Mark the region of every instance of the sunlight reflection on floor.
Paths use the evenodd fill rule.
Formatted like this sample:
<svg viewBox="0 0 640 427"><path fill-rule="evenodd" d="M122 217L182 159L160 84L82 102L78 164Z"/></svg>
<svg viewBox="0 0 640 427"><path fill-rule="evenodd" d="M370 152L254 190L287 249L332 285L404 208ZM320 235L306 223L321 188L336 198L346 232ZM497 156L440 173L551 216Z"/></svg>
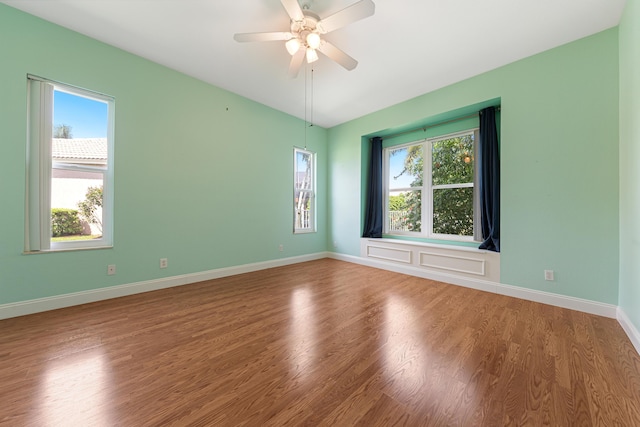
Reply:
<svg viewBox="0 0 640 427"><path fill-rule="evenodd" d="M418 323L417 314L413 308L410 301L398 296L390 296L387 300L385 307L385 324L383 337L386 342L384 349L387 380L399 397L403 395L414 396L417 389L423 386L428 373L428 348L424 345Z"/></svg>
<svg viewBox="0 0 640 427"><path fill-rule="evenodd" d="M304 379L314 361L315 353L315 347L314 343L316 339L315 314L311 290L304 288L300 288L293 291L291 298L291 332L289 341L291 370Z"/></svg>
<svg viewBox="0 0 640 427"><path fill-rule="evenodd" d="M94 348L89 350L48 361L45 375L40 387L39 407L33 412L37 419L37 425L50 426L113 426L110 416L108 393L110 380L108 370L108 364L101 348Z"/></svg>

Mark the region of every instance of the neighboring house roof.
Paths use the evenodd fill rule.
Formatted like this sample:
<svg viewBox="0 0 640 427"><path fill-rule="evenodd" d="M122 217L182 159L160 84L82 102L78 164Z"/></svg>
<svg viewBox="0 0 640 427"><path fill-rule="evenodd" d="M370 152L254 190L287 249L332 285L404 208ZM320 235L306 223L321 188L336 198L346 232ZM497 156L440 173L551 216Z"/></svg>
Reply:
<svg viewBox="0 0 640 427"><path fill-rule="evenodd" d="M76 138L72 139L56 138L52 138L52 157L54 161L73 163L94 164L106 164L107 158L107 138Z"/></svg>

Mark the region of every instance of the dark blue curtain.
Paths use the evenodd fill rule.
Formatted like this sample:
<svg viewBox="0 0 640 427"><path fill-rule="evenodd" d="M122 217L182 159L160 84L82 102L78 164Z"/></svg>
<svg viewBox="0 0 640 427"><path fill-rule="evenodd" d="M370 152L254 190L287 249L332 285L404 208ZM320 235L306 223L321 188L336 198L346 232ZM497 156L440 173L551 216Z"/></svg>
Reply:
<svg viewBox="0 0 640 427"><path fill-rule="evenodd" d="M369 177L367 191L365 216L364 220L363 237L382 238L383 220L383 202L382 161L382 138L378 137L374 137L371 141L369 172Z"/></svg>
<svg viewBox="0 0 640 427"><path fill-rule="evenodd" d="M480 143L479 158L479 183L481 214L482 238L484 239L479 248L500 252L500 166L499 149L495 115L495 107L488 107L479 112L480 125L479 130Z"/></svg>

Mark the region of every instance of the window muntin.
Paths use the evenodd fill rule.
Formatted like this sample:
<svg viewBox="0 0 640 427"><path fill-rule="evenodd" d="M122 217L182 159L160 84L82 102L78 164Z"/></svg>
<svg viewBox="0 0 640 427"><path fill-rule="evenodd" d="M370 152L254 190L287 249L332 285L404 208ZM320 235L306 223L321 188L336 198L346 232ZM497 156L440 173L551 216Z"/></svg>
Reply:
<svg viewBox="0 0 640 427"><path fill-rule="evenodd" d="M462 132L391 147L384 148L385 198L385 233L401 235L452 240L473 240L477 222L474 201L476 197L475 174L475 141L477 141L477 129Z"/></svg>
<svg viewBox="0 0 640 427"><path fill-rule="evenodd" d="M113 125L114 101L111 97L36 77L28 76L28 139L27 162L28 166L25 243L26 252L104 247L112 247L113 177ZM69 229L70 236L59 237L61 226L52 227L52 209L71 209L79 212L78 218L82 227L80 233L75 226ZM73 138L73 129L64 129L56 120L62 110L72 114L63 119L76 123L81 127L88 124L91 130L87 131L91 137ZM76 108L64 108L63 103L77 103Z"/></svg>
<svg viewBox="0 0 640 427"><path fill-rule="evenodd" d="M315 153L299 148L294 148L294 233L301 233L316 232L316 227L315 198L316 164Z"/></svg>

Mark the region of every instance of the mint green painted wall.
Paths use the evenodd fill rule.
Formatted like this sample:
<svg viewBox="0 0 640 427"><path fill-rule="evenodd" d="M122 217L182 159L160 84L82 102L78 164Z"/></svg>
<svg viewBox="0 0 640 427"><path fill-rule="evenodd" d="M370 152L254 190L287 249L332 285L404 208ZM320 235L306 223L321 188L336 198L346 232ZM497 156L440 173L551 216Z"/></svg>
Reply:
<svg viewBox="0 0 640 427"><path fill-rule="evenodd" d="M293 236L293 147L304 141L304 122L295 118L0 4L0 177L0 304L8 303L152 279L325 251L327 231L327 130L315 126L308 131L307 146L318 153L318 233ZM23 255L24 205L25 197L26 85L27 73L109 94L116 98L115 165L115 245L113 249L30 255ZM117 264L117 275L106 276L106 264ZM161 257L168 257L169 268L160 271L158 264ZM278 252L278 244L284 244L284 252Z"/></svg>
<svg viewBox="0 0 640 427"><path fill-rule="evenodd" d="M620 221L620 288L619 305L634 324L636 329L640 330L640 51L638 42L640 38L640 0L628 0L619 29L620 61Z"/></svg>
<svg viewBox="0 0 640 427"><path fill-rule="evenodd" d="M618 302L618 38L615 28L522 60L338 126L329 130L330 240L338 252L358 256L361 227L362 155L363 137L382 133L468 106L494 99L501 99L502 221L501 283L613 304ZM556 282L544 282L544 269L556 270Z"/></svg>

